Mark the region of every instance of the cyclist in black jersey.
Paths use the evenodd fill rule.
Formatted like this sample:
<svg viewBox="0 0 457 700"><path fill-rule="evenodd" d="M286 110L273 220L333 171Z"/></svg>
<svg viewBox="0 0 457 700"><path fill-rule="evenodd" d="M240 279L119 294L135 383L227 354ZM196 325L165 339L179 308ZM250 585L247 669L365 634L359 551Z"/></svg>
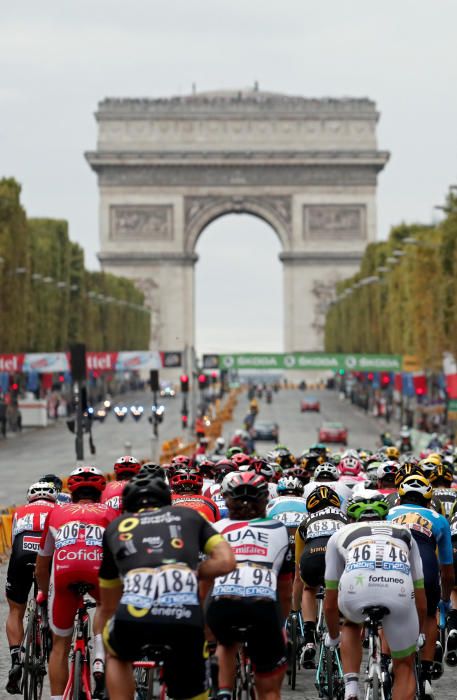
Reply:
<svg viewBox="0 0 457 700"><path fill-rule="evenodd" d="M102 614L105 621L104 640L109 654L106 672L106 679L110 700L134 700L132 661L141 657L145 645L164 645L170 650L165 657L165 680L169 696L178 699L203 700L207 698L204 647L203 615L199 595L199 581L211 581L216 577L230 573L236 565L230 546L199 513L189 508L171 505L171 492L165 481L159 477L138 475L128 482L123 492L124 508L128 511L111 523L104 533L103 546L103 559L100 571L100 586ZM199 564L199 556L203 551L208 557Z"/></svg>

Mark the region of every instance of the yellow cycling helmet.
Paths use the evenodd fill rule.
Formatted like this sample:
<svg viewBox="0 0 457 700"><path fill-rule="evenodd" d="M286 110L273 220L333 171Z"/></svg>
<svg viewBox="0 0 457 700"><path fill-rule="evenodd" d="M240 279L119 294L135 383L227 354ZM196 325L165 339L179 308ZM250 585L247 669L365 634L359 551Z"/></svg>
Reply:
<svg viewBox="0 0 457 700"><path fill-rule="evenodd" d="M395 460L399 459L400 455L400 453L399 449L395 446L389 446L385 448L385 453L387 457L391 460Z"/></svg>
<svg viewBox="0 0 457 700"><path fill-rule="evenodd" d="M420 500L430 501L433 494L433 490L429 481L426 477L419 474L415 474L407 477L403 480L398 489L398 491L400 498L407 496L417 496L419 501Z"/></svg>

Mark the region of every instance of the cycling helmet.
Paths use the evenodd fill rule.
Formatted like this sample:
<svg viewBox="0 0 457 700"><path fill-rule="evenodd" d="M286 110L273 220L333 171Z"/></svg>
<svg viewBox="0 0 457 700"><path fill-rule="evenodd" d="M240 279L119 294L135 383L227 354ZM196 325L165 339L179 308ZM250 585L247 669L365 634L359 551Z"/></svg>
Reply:
<svg viewBox="0 0 457 700"><path fill-rule="evenodd" d="M52 483L55 487L57 491L57 492L61 492L63 487L63 483L61 478L54 474L47 474L38 479L38 482L43 482Z"/></svg>
<svg viewBox="0 0 457 700"><path fill-rule="evenodd" d="M121 456L115 463L114 466L114 472L117 474L122 473L134 475L138 473L141 468L141 462L131 455Z"/></svg>
<svg viewBox="0 0 457 700"><path fill-rule="evenodd" d="M319 465L316 469L314 473L314 477L316 481L321 480L338 481L339 477L338 470L336 466L328 462L324 462L323 464Z"/></svg>
<svg viewBox="0 0 457 700"><path fill-rule="evenodd" d="M264 477L253 472L237 472L228 482L226 486L225 496L229 497L233 499L238 499L256 501L268 500L268 485Z"/></svg>
<svg viewBox="0 0 457 700"><path fill-rule="evenodd" d="M420 466L414 462L406 462L400 466L395 476L395 486L398 487L408 476L417 475L424 476L424 472Z"/></svg>
<svg viewBox="0 0 457 700"><path fill-rule="evenodd" d="M219 436L216 440L216 447L222 449L225 445L225 438L221 436Z"/></svg>
<svg viewBox="0 0 457 700"><path fill-rule="evenodd" d="M234 455L242 453L242 450L240 446L235 445L230 447L226 450L226 455L227 459L231 460Z"/></svg>
<svg viewBox="0 0 457 700"><path fill-rule="evenodd" d="M316 452L311 451L307 451L302 454L299 459L299 463L301 467L305 468L308 472L312 474L315 470L319 464L321 464L325 461L322 455Z"/></svg>
<svg viewBox="0 0 457 700"><path fill-rule="evenodd" d="M337 493L330 487L326 485L321 485L311 492L306 499L306 508L309 513L316 512L324 508L329 507L341 508L341 500Z"/></svg>
<svg viewBox="0 0 457 700"><path fill-rule="evenodd" d="M327 455L328 450L324 443L318 442L319 443L315 443L310 446L310 451L316 452L325 458Z"/></svg>
<svg viewBox="0 0 457 700"><path fill-rule="evenodd" d="M273 461L280 465L283 470L294 466L296 462L295 458L288 448L282 445L277 445L272 452Z"/></svg>
<svg viewBox="0 0 457 700"><path fill-rule="evenodd" d="M106 479L100 470L93 466L82 466L74 469L71 473L67 481L68 490L73 494L78 489L84 487L89 487L94 489L100 493L103 491L106 485Z"/></svg>
<svg viewBox="0 0 457 700"><path fill-rule="evenodd" d="M207 459L209 458L203 455L203 459L198 463L198 467L199 471L202 475L204 477L212 479L214 475L215 468L215 464L213 460Z"/></svg>
<svg viewBox="0 0 457 700"><path fill-rule="evenodd" d="M291 476L284 476L280 478L277 484L277 490L278 496L286 495L290 495L301 496L303 493L304 487L302 483L298 478Z"/></svg>
<svg viewBox="0 0 457 700"><path fill-rule="evenodd" d="M393 486L395 482L395 477L399 469L399 463L393 460L389 460L381 463L378 467L377 472L377 476L378 480L382 481L391 482Z"/></svg>
<svg viewBox="0 0 457 700"><path fill-rule="evenodd" d="M217 462L214 467L215 472L214 475L214 479L216 483L221 483L224 478L228 473L235 472L236 468L234 464L231 460L227 459L222 459Z"/></svg>
<svg viewBox="0 0 457 700"><path fill-rule="evenodd" d="M268 463L265 459L256 458L252 460L251 468L255 473L260 475L264 477L268 482L274 479L275 473L275 466Z"/></svg>
<svg viewBox="0 0 457 700"><path fill-rule="evenodd" d="M406 477L401 483L398 489L400 499L406 499L422 503L432 500L433 490L429 480L424 476L417 474Z"/></svg>
<svg viewBox="0 0 457 700"><path fill-rule="evenodd" d="M299 479L304 486L309 483L311 475L306 469L300 466L295 466L285 471L284 476L292 476Z"/></svg>
<svg viewBox="0 0 457 700"><path fill-rule="evenodd" d="M389 460L398 460L400 456L400 452L398 448L397 447L392 445L393 446L386 446L385 449L385 454Z"/></svg>
<svg viewBox="0 0 457 700"><path fill-rule="evenodd" d="M338 470L341 475L356 476L362 471L362 465L359 459L355 457L351 456L343 456L343 457L338 466Z"/></svg>
<svg viewBox="0 0 457 700"><path fill-rule="evenodd" d="M157 464L153 462L145 462L141 467L139 474L142 476L149 475L153 476L157 476L163 479L165 478L165 470L162 466Z"/></svg>
<svg viewBox="0 0 457 700"><path fill-rule="evenodd" d="M453 469L449 465L444 462L444 463L436 467L434 471L430 474L429 479L430 483L437 487L439 485L444 486L450 486L453 482Z"/></svg>
<svg viewBox="0 0 457 700"><path fill-rule="evenodd" d="M246 454L242 452L236 454L232 456L232 461L238 471L249 471L252 462L251 457Z"/></svg>
<svg viewBox="0 0 457 700"><path fill-rule="evenodd" d="M436 454L430 454L419 462L419 465L425 476L428 478L436 468L442 464L442 461L440 456Z"/></svg>
<svg viewBox="0 0 457 700"><path fill-rule="evenodd" d="M176 471L170 480L170 487L174 493L192 493L197 494L201 493L203 482L203 476L194 470L181 469Z"/></svg>
<svg viewBox="0 0 457 700"><path fill-rule="evenodd" d="M194 464L192 457L185 455L180 454L173 457L170 463L176 468L192 468Z"/></svg>
<svg viewBox="0 0 457 700"><path fill-rule="evenodd" d="M171 490L165 480L157 476L146 474L147 475L138 474L127 482L122 494L123 506L124 510L130 512L136 512L145 507L161 507L171 505Z"/></svg>
<svg viewBox="0 0 457 700"><path fill-rule="evenodd" d="M363 520L384 520L389 510L389 504L381 493L371 490L363 490L354 495L348 500L347 507L347 516L356 521Z"/></svg>
<svg viewBox="0 0 457 700"><path fill-rule="evenodd" d="M49 482L40 481L30 485L27 492L27 502L31 503L38 500L47 500L53 502L57 501L58 491L53 483Z"/></svg>

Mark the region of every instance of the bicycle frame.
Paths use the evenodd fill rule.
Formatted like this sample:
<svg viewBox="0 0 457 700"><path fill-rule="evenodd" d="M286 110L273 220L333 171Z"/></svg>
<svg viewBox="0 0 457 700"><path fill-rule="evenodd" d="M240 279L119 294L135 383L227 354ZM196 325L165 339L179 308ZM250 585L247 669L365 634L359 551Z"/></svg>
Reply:
<svg viewBox="0 0 457 700"><path fill-rule="evenodd" d="M83 599L77 611L75 629L70 656L71 661L70 666L69 678L63 696L63 700L72 700L76 678L76 661L80 653L81 660L81 689L85 694L87 700L91 700L91 684L89 663L88 650L88 636L87 631L89 620L88 608L96 605Z"/></svg>

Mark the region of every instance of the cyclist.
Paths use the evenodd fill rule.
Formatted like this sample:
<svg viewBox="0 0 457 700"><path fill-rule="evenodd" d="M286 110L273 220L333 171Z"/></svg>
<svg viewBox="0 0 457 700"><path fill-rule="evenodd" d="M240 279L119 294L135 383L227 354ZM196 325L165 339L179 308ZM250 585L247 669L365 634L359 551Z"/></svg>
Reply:
<svg viewBox="0 0 457 700"><path fill-rule="evenodd" d="M447 610L450 608L450 598L454 581L453 557L450 528L446 518L432 510L430 506L433 492L429 480L420 475L413 475L406 478L399 486L400 505L396 506L390 510L387 519L396 525L409 528L419 548L423 566L425 590L427 602L427 614L425 622L425 631L426 639L421 655L421 671L426 696L433 698L433 693L431 685L433 664L437 637L436 610L439 604ZM442 662L443 650L439 647L437 661Z"/></svg>
<svg viewBox="0 0 457 700"><path fill-rule="evenodd" d="M251 470L264 477L267 482L270 500L276 498L278 495L277 484L273 481L275 477L277 465L268 463L266 459L259 458L252 459ZM295 476L295 474L290 474L293 471L300 468L295 467L291 470L288 470L287 474Z"/></svg>
<svg viewBox="0 0 457 700"><path fill-rule="evenodd" d="M228 575L215 579L207 611L207 623L217 640L217 654L219 662L219 683L218 700L231 700L235 676L236 658L240 640L240 628L247 630L248 652L255 668L256 692L259 700L279 700L281 686L287 663L285 642L282 629L282 619L288 615L290 604L292 566L290 558L287 528L282 523L265 518L268 495L267 483L263 477L252 472L236 473L227 484L226 499L229 517L220 521L215 526L233 548L237 563L236 569Z"/></svg>
<svg viewBox="0 0 457 700"><path fill-rule="evenodd" d="M107 662L107 684L110 700L134 700L132 661L142 657L146 645L165 645L171 650L165 657L165 680L170 697L204 700L207 696L205 689L205 673L203 617L198 594L198 582L211 582L217 576L229 574L235 566L233 554L226 542L200 514L188 508L171 505L171 490L164 480L149 476L137 476L129 482L123 494L126 513L109 525L103 537L103 561L100 569L101 617L105 623L104 638L109 655ZM199 552L204 552L208 557L199 564Z"/></svg>
<svg viewBox="0 0 457 700"><path fill-rule="evenodd" d="M295 534L295 574L293 588L292 610L298 611L301 607L304 625L304 644L300 661L305 668L312 662L316 651L316 643L315 636L317 612L316 607L316 595L320 586L324 585L325 561L325 553L329 537L349 521L341 509L341 500L337 493L330 486L321 484L309 494L305 504L308 514L302 521Z"/></svg>
<svg viewBox="0 0 457 700"><path fill-rule="evenodd" d="M358 683L362 654L361 626L365 618L364 609L370 606L385 606L389 611L383 619L383 628L385 639L391 650L394 670L393 700L414 700L416 686L413 665L419 631L422 631L426 605L425 601L422 564L417 545L411 533L405 528L383 522L388 512L388 504L382 495L369 490L354 496L348 503L347 511L348 517L356 522L342 528L330 538L327 545L325 578L326 592L324 608L328 631L325 641L327 646L336 646L340 640L340 610L345 618L341 638L341 653L345 685L345 700L356 700L358 696Z"/></svg>
<svg viewBox="0 0 457 700"><path fill-rule="evenodd" d="M452 487L453 481L453 469L446 463L444 462L433 470L429 477L433 490L432 504L436 511L443 514L448 519L454 504L457 500L457 489Z"/></svg>
<svg viewBox="0 0 457 700"><path fill-rule="evenodd" d="M53 644L49 662L49 674L52 700L57 700L62 697L68 678L68 666L67 661L71 643L74 619L80 598L71 587L81 582L92 585L91 595L98 600L98 571L102 555L102 538L105 528L117 515L116 510L99 502L106 483L105 476L94 466L82 466L73 470L68 479L67 485L72 497L72 503L54 509L47 518L40 544L36 567L36 575L41 597L49 597L49 620L53 635ZM104 683L104 653L99 608L95 613L93 625L95 650L93 669L96 686L94 697L101 697Z"/></svg>
<svg viewBox="0 0 457 700"><path fill-rule="evenodd" d="M303 496L303 485L297 477L291 476L284 476L277 482L277 496L269 501L267 508L267 517L279 520L285 524L293 540L295 536L295 531L306 512L306 502Z"/></svg>
<svg viewBox="0 0 457 700"><path fill-rule="evenodd" d="M175 472L170 480L170 487L172 491L172 504L192 508L205 517L208 521L213 523L221 518L218 507L214 501L210 498L202 495L203 479L202 475L196 470L184 469L180 469Z"/></svg>
<svg viewBox="0 0 457 700"><path fill-rule="evenodd" d="M119 458L114 465L114 472L117 480L107 483L104 490L101 498L101 502L116 510L119 515L122 511L122 493L125 486L129 479L130 479L141 470L141 462L132 456L128 455Z"/></svg>
<svg viewBox="0 0 457 700"><path fill-rule="evenodd" d="M304 489L303 496L305 499L322 484L329 486L333 491L337 492L344 510L345 504L352 495L352 489L343 481L339 480L339 472L337 467L328 461L316 467L314 474L314 480L307 484Z"/></svg>
<svg viewBox="0 0 457 700"><path fill-rule="evenodd" d="M153 476L157 476L161 478L166 480L166 471L164 467L153 462L147 462L142 465L139 473L143 476L149 475Z"/></svg>
<svg viewBox="0 0 457 700"><path fill-rule="evenodd" d="M215 471L214 482L203 491L203 495L211 499L217 506L221 517L226 517L227 513L227 510L224 497L222 493L222 483L227 475L235 472L236 470L235 464L230 459L223 459L215 464Z"/></svg>
<svg viewBox="0 0 457 700"><path fill-rule="evenodd" d="M39 478L38 482L52 483L55 487L57 492L57 504L59 504L71 502L71 498L70 494L63 492L63 484L62 479L56 475L51 473L52 474L47 474Z"/></svg>
<svg viewBox="0 0 457 700"><path fill-rule="evenodd" d="M6 633L10 650L11 664L6 690L11 694L20 693L20 681L22 672L21 659L21 645L24 635L23 621L28 597L33 583L34 568L41 536L48 513L54 508L58 494L54 484L50 482L37 482L30 486L27 493L27 504L17 507L13 513L12 522L12 550L9 561L6 580L6 597L9 609L6 624Z"/></svg>
<svg viewBox="0 0 457 700"><path fill-rule="evenodd" d="M364 482L363 470L363 466L357 455L345 453L338 465L338 469L340 476L340 480L346 484L351 488L358 482Z"/></svg>

